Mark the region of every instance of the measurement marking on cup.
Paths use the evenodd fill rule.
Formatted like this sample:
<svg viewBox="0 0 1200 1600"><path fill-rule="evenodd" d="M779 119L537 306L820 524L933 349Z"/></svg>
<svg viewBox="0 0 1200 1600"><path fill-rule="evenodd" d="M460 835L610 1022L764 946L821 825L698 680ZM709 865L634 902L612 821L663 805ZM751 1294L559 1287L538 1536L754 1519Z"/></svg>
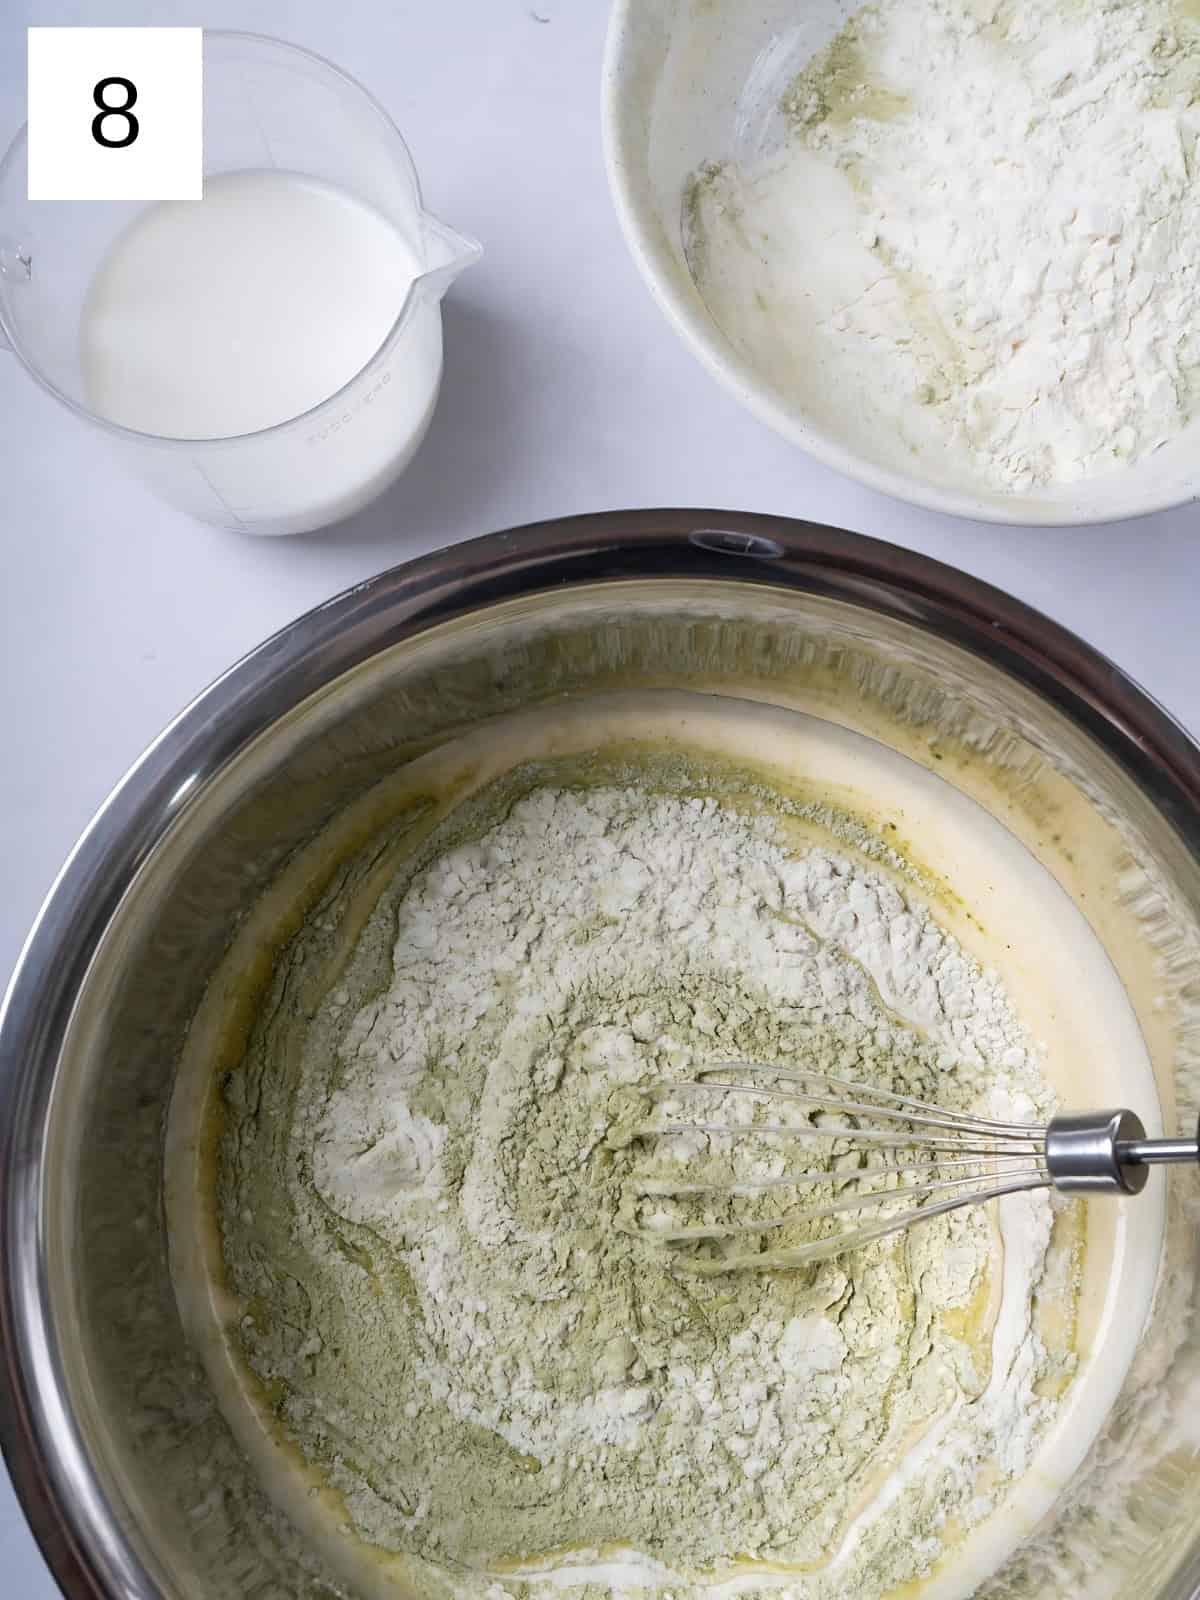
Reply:
<svg viewBox="0 0 1200 1600"><path fill-rule="evenodd" d="M361 397L355 405L333 420L322 429L307 436L306 442L311 445L322 443L349 423L367 406L371 403L392 379L391 371L383 373L378 381Z"/></svg>

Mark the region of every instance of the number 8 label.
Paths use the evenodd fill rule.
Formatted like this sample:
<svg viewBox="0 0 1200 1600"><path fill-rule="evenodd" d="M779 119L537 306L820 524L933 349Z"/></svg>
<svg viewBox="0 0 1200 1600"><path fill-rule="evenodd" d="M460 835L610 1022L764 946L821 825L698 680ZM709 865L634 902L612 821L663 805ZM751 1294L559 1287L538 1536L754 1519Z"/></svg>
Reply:
<svg viewBox="0 0 1200 1600"><path fill-rule="evenodd" d="M93 101L101 109L92 121L92 135L96 142L106 148L126 148L138 138L139 126L138 120L131 110L137 99L137 90L132 81L124 77L109 77L99 80L93 90ZM109 117L123 118L127 126L123 137L114 139L105 135L104 124ZM125 90L126 98L122 105L109 105L104 98L105 91L115 87Z"/></svg>
<svg viewBox="0 0 1200 1600"><path fill-rule="evenodd" d="M203 191L203 38L200 28L33 27L28 30L28 192L31 201L54 200L154 201L200 199Z"/></svg>

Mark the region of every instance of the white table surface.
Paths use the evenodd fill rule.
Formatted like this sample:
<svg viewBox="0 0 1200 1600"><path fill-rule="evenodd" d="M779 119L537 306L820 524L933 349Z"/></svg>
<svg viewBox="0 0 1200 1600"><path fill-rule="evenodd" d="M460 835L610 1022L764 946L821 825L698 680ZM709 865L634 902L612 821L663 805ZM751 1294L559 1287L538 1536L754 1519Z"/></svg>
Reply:
<svg viewBox="0 0 1200 1600"><path fill-rule="evenodd" d="M205 24L277 33L329 56L363 81L394 115L412 148L432 210L484 241L486 259L457 284L446 307L446 375L438 414L416 463L384 499L338 529L297 539L255 540L208 529L163 508L109 460L104 447L0 353L0 830L0 983L6 980L27 927L68 848L116 779L163 724L215 675L278 626L361 578L452 541L542 517L621 506L694 505L794 514L870 533L951 561L1038 606L1107 652L1194 731L1200 732L1196 606L1198 513L1191 508L1105 529L1058 532L979 526L897 505L810 461L744 413L702 373L661 320L627 255L608 199L599 138L599 76L606 10L603 0L234 0L198 7L179 0L10 0L0 7L0 149L24 118L25 24ZM0 1594L44 1600L57 1594L0 1468Z"/></svg>

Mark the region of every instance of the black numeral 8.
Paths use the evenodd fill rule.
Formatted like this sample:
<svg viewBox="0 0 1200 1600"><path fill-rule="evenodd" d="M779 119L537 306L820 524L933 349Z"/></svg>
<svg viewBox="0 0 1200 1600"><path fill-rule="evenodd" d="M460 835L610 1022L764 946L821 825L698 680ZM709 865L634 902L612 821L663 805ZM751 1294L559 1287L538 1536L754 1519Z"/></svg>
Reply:
<svg viewBox="0 0 1200 1600"><path fill-rule="evenodd" d="M138 118L131 111L137 100L137 89L132 81L124 77L115 76L101 79L93 88L93 100L95 105L100 108L91 125L92 137L100 145L107 148L126 148L137 139L140 130ZM128 126L122 138L108 138L102 128L108 117L119 117L125 120ZM118 87L125 90L126 98L123 105L111 106L105 102L104 92L111 87Z"/></svg>

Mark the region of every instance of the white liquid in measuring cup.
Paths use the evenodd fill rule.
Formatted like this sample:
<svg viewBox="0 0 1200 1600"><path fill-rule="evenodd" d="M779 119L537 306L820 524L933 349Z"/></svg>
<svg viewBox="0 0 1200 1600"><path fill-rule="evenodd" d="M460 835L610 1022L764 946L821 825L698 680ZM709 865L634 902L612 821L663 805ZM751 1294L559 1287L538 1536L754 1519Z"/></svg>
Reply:
<svg viewBox="0 0 1200 1600"><path fill-rule="evenodd" d="M197 496L215 496L229 525L285 532L334 520L369 500L408 460L428 425L441 374L440 314L436 302L415 306L397 346L369 374L363 371L387 338L423 265L410 242L381 214L332 185L303 176L273 171L248 171L209 177L202 201L151 205L117 238L92 279L82 315L81 359L88 402L108 420L164 439L190 441ZM245 437L293 420L292 427L253 440ZM179 454L162 457L177 476ZM338 403L307 416L334 396Z"/></svg>

